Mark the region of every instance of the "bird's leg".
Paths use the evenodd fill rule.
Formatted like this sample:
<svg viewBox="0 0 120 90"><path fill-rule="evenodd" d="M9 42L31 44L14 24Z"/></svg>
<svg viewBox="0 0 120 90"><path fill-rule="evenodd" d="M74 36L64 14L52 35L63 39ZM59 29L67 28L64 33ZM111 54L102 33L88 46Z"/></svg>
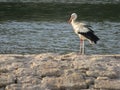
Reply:
<svg viewBox="0 0 120 90"><path fill-rule="evenodd" d="M84 55L85 51L84 43L84 39L82 42L82 55Z"/></svg>
<svg viewBox="0 0 120 90"><path fill-rule="evenodd" d="M82 54L82 45L83 41L84 40L80 39L80 52L78 53Z"/></svg>

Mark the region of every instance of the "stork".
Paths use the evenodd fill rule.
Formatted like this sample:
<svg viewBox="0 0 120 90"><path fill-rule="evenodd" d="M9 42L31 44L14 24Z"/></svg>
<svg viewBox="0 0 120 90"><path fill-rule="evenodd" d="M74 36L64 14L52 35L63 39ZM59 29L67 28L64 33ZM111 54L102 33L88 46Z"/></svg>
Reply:
<svg viewBox="0 0 120 90"><path fill-rule="evenodd" d="M96 44L99 39L94 33L94 32L90 27L92 26L86 25L88 24L78 22L76 21L77 17L77 14L76 13L72 13L70 18L69 21L70 25L71 24L73 28L75 33L79 36L80 40L80 54L84 55L83 54L85 53L84 40L88 40L90 43L91 44Z"/></svg>

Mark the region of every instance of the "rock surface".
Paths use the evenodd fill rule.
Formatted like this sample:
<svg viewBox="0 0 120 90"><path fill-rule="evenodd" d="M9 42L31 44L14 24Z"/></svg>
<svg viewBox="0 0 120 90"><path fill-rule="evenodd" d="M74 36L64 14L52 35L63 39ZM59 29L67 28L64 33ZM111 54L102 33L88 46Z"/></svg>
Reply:
<svg viewBox="0 0 120 90"><path fill-rule="evenodd" d="M62 55L51 53L45 53L43 54L22 55L14 54L8 54L0 55L0 90L120 90L120 55L84 55L84 56L73 53Z"/></svg>

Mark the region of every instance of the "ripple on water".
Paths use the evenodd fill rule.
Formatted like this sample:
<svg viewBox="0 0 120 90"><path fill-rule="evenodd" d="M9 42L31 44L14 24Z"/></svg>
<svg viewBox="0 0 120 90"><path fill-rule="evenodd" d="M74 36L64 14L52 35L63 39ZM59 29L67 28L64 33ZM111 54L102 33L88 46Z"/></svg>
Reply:
<svg viewBox="0 0 120 90"><path fill-rule="evenodd" d="M79 50L79 39L74 33L71 26L68 24L64 22L41 22L37 21L27 22L8 21L0 24L0 53L25 53L41 53L48 52L61 53L78 52ZM119 31L120 25L120 23L116 22L85 22L89 24L90 24L97 35L98 37L99 35L100 40L97 45L92 46L87 42L85 42L86 49L86 53L89 54L105 54L120 53L120 41L119 43L120 37L119 38L120 33L120 29Z"/></svg>

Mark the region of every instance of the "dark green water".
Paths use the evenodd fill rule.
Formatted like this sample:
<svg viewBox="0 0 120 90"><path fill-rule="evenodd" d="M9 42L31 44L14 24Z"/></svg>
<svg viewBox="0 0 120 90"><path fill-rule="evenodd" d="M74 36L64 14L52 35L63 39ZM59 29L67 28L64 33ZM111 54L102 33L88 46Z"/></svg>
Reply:
<svg viewBox="0 0 120 90"><path fill-rule="evenodd" d="M43 21L49 20L50 21L55 20L59 21L63 21L67 20L69 16L72 12L77 12L75 13L79 14L79 19L81 20L102 21L108 20L111 21L120 21L120 4L67 4L47 3L49 4L43 3L23 3L0 3L0 20L21 20L25 21L26 20L40 21L44 20Z"/></svg>
<svg viewBox="0 0 120 90"><path fill-rule="evenodd" d="M50 52L59 53L63 53L78 52L79 50L79 39L74 33L71 26L67 22L69 18L71 13L76 12L78 15L78 20L86 23L92 26L92 28L96 33L100 40L97 45L93 46L89 45L90 44L86 41L85 45L86 47L86 53L89 54L107 54L120 53L120 41L119 43L120 37L120 4L96 4L92 5L88 4L67 4L47 3L49 4L42 3L36 4L38 3L0 3L0 53L19 53L23 54L30 53L43 53Z"/></svg>

